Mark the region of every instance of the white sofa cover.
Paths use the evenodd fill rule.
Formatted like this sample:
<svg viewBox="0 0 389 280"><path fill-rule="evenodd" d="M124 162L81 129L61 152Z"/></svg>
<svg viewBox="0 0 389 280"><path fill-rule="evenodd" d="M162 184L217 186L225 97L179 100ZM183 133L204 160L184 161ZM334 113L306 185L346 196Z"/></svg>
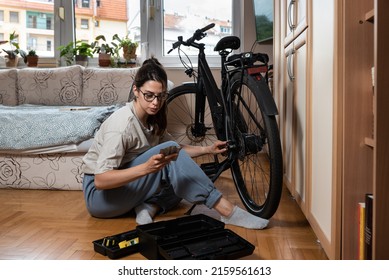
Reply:
<svg viewBox="0 0 389 280"><path fill-rule="evenodd" d="M17 106L23 104L47 105L56 106L104 106L118 104L123 104L130 99L130 90L137 68L87 68L77 65L66 67L48 68L0 69L0 104L8 106ZM0 188L45 189L76 190L82 190L82 159L88 147L84 147L81 152L79 150L53 153L46 151L41 153L37 152L3 151L0 146ZM0 131L2 137L6 137L7 132Z"/></svg>

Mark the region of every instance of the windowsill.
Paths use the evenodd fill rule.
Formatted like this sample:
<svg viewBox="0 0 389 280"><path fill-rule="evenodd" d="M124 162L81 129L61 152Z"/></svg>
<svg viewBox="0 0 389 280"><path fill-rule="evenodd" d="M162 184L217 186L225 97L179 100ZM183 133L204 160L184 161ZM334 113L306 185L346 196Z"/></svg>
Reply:
<svg viewBox="0 0 389 280"><path fill-rule="evenodd" d="M64 67L68 65L59 65L57 60L53 57L42 57L38 62L37 68L49 68ZM164 65L165 69L174 70L180 70L184 71L183 65L179 62L179 58L177 58L177 63L160 62ZM216 70L220 69L220 57L215 57L208 60L211 70ZM98 58L89 59L87 67L99 67L98 62ZM0 58L0 69L11 69L7 67L6 68L4 59ZM22 60L20 60L17 69L27 68L27 67ZM141 62L137 59L136 65L141 67ZM193 63L193 66L196 70L197 66L197 58L195 63ZM218 63L212 62L216 60L215 59L219 59ZM100 67L103 68L111 68L109 67ZM126 67L121 67L124 68Z"/></svg>

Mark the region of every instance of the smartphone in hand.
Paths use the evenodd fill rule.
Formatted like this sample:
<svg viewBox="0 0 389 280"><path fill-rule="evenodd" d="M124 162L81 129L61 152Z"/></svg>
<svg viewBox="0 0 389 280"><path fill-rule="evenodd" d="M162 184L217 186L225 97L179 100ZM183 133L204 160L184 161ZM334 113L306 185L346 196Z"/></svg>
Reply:
<svg viewBox="0 0 389 280"><path fill-rule="evenodd" d="M164 148L160 150L160 153L166 156L177 153L181 150L181 147L179 146L172 145L174 146L171 146Z"/></svg>

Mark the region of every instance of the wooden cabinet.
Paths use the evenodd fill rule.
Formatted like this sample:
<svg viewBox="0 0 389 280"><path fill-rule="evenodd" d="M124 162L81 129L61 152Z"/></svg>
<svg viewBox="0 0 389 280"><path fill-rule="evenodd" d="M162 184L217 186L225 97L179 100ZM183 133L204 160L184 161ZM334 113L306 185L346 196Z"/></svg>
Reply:
<svg viewBox="0 0 389 280"><path fill-rule="evenodd" d="M375 39L374 52L374 75L375 79L374 94L375 121L374 122L374 162L373 185L373 195L375 195L375 202L373 210L373 258L378 259L389 259L389 244L388 240L389 232L389 225L388 221L389 213L389 124L388 120L389 118L389 80L387 77L387 71L385 71L389 64L389 37L387 36L389 23L389 1L383 0L376 0L374 10L374 35Z"/></svg>
<svg viewBox="0 0 389 280"><path fill-rule="evenodd" d="M283 147L284 163L284 180L292 195L300 205L302 210L305 211L306 181L306 162L307 154L306 150L307 122L306 108L307 104L307 67L308 63L307 42L308 33L306 19L306 1L286 0L281 3L283 19L283 31L284 36L283 63L282 101L280 113L281 139Z"/></svg>
<svg viewBox="0 0 389 280"><path fill-rule="evenodd" d="M307 0L283 0L283 10L284 18L283 27L285 31L284 44L286 46L288 45L308 27L308 11Z"/></svg>
<svg viewBox="0 0 389 280"><path fill-rule="evenodd" d="M383 75L389 62L389 55L387 51L389 47L389 40L387 34L389 11L389 3L385 0L367 0L349 1L344 1L344 11L342 15L346 26L342 31L343 46L341 54L344 58L341 76L343 80L344 120L344 146L342 218L342 259L356 259L358 255L357 245L357 203L364 200L366 193L373 193L373 259L389 259L389 242L387 238L389 231L389 224L387 218L389 214L389 178L388 174L389 166L389 127L387 122L389 115L389 99L388 95L389 87L388 79Z"/></svg>
<svg viewBox="0 0 389 280"><path fill-rule="evenodd" d="M287 185L293 197L297 200L300 205L302 210L305 211L306 179L306 161L307 155L306 151L307 121L306 115L307 97L307 78L307 31L304 31L285 48L285 95L284 93L285 101L283 110L284 130L283 144L285 159L285 177L287 181Z"/></svg>
<svg viewBox="0 0 389 280"><path fill-rule="evenodd" d="M340 56L344 56L340 74L342 87L343 103L342 109L344 122L343 129L343 154L344 154L342 191L342 259L358 259L358 217L357 204L365 200L365 194L373 192L373 148L364 144L364 140L367 136L372 138L374 120L373 119L373 93L371 69L374 63L374 28L372 24L365 21L365 13L374 7L373 0L349 1L344 1L346 11L339 16L345 21L345 28L341 30L341 38L344 44L340 44Z"/></svg>
<svg viewBox="0 0 389 280"><path fill-rule="evenodd" d="M295 3L284 1L276 6L276 31L280 25L280 33L275 36L275 45L278 41L284 43L284 48L281 55L274 57L280 57L280 61L275 61L276 73L278 68L283 75L279 80L275 79L276 91L284 92L278 105L280 109L280 129L284 160L284 181L290 192L307 218L326 252L330 258L336 258L333 240L337 240L334 232L336 227L332 225L332 217L336 210L332 208L333 197L332 192L334 187L333 182L333 132L334 127L333 118L333 74L334 56L333 52L334 22L334 2L317 0L295 1ZM290 14L299 14L293 32L291 32L288 23ZM291 8L297 12L291 12Z"/></svg>
<svg viewBox="0 0 389 280"><path fill-rule="evenodd" d="M358 259L358 203L364 201L366 192L374 195L373 213L373 259L389 259L389 224L387 220L389 213L389 102L389 80L385 76L385 69L389 64L389 38L386 33L389 22L389 0L311 0L301 1L275 1L275 32L274 40L275 48L274 60L275 74L274 82L275 92L281 92L278 102L280 114L279 121L284 161L284 182L301 208L330 259ZM294 23L290 29L290 22Z"/></svg>

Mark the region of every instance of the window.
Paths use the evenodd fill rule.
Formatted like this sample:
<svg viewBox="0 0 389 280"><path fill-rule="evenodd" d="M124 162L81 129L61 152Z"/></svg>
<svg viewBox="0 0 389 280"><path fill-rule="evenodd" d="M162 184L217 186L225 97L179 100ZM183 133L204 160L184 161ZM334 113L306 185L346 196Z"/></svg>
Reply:
<svg viewBox="0 0 389 280"><path fill-rule="evenodd" d="M37 48L37 42L38 42L37 38L33 37L29 37L27 40L27 50L33 50L31 49L36 50Z"/></svg>
<svg viewBox="0 0 389 280"><path fill-rule="evenodd" d="M216 0L212 1L206 0L188 0L184 1L178 0L155 0L156 4L148 9L143 6L141 10L142 22L141 28L142 34L142 42L147 42L147 44L143 44L142 52L146 50L145 56L155 55L165 66L175 66L179 64L176 51L168 53L178 36L183 36L184 40L189 38L195 30L206 26L211 23L215 23L215 27L207 31L207 37L200 41L206 45L205 51L208 56L209 64L218 66L221 63L218 54L213 51L215 45L222 37L233 34L240 35L239 22L233 20L240 12L241 1L233 0ZM196 63L197 61L194 56L197 54L197 50L192 48L186 48L185 53L191 57L192 62Z"/></svg>
<svg viewBox="0 0 389 280"><path fill-rule="evenodd" d="M37 16L33 15L28 15L27 23L27 27L30 28L37 28Z"/></svg>
<svg viewBox="0 0 389 280"><path fill-rule="evenodd" d="M46 19L46 29L48 30L52 30L54 29L53 18L52 16L48 16Z"/></svg>
<svg viewBox="0 0 389 280"><path fill-rule="evenodd" d="M36 37L36 50L40 57L52 57L59 55L58 46L67 44L71 40L81 40L92 42L97 35L104 35L109 42L116 32L119 36L128 36L140 44L137 51L139 61L153 54L167 66L173 66L178 65L177 52L167 53L172 43L176 40L177 35L190 36L191 29L183 29L189 26L196 28L202 27L209 21L217 20L217 25L202 42L209 44L207 50L212 57L212 47L218 39L228 34L239 34L239 27L234 19L236 15L240 13L240 7L243 1L237 0L216 0L204 2L206 0L155 0L151 1L139 0L116 0L114 5L121 5L113 11L110 6L110 1L92 0L12 0L19 10L0 4L0 28L4 38L8 38L10 30L18 30L21 49L27 50L28 39L31 35ZM169 22L175 16L191 17L192 21L181 25L173 26L178 21ZM60 7L64 7L63 19L56 15ZM5 27L3 21L8 14L11 22ZM215 65L219 65L219 58L215 56ZM207 7L207 14L200 7ZM146 7L147 3L153 3L152 7ZM210 60L211 65L213 58L209 56ZM223 20L224 24L220 24Z"/></svg>
<svg viewBox="0 0 389 280"><path fill-rule="evenodd" d="M82 8L89 8L90 6L90 0L82 0Z"/></svg>
<svg viewBox="0 0 389 280"><path fill-rule="evenodd" d="M0 41L3 41L4 39L4 33L0 33Z"/></svg>
<svg viewBox="0 0 389 280"><path fill-rule="evenodd" d="M89 20L87 19L81 19L81 28L84 29L89 29Z"/></svg>
<svg viewBox="0 0 389 280"><path fill-rule="evenodd" d="M19 14L20 13L11 11L10 14L10 22L13 23L19 23Z"/></svg>
<svg viewBox="0 0 389 280"><path fill-rule="evenodd" d="M48 51L52 51L52 41L48 40L47 42L46 40L46 50Z"/></svg>
<svg viewBox="0 0 389 280"><path fill-rule="evenodd" d="M198 29L214 23L215 27L207 31L207 37L201 41L207 45L205 50L208 55L214 55L213 48L222 36L231 35L232 15L232 7L231 0L214 1L204 0L192 0L183 2L179 0L165 0L163 8L163 56L167 56L168 52L171 48L173 43L177 41L177 36L184 36L184 40L188 38ZM187 47L185 52L190 55L197 55L197 50L192 48Z"/></svg>

